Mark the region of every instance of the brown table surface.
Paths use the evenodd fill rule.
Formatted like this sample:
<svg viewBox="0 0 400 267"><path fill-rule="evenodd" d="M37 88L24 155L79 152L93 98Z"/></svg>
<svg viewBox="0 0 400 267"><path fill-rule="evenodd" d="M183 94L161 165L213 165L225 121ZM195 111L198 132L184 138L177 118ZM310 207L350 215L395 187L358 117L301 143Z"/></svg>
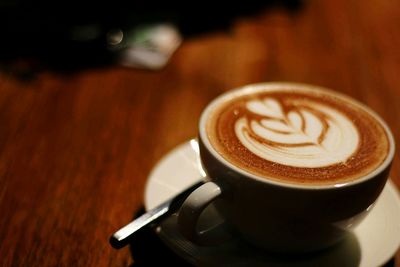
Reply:
<svg viewBox="0 0 400 267"><path fill-rule="evenodd" d="M143 252L145 248L140 246L115 250L107 243L110 234L129 221L143 205L144 186L148 175L154 165L166 152L196 135L198 118L205 105L216 96L232 88L251 83L270 81L287 81L309 83L329 87L352 96L376 110L390 125L396 140L400 144L400 2L388 0L354 1L306 1L296 12L280 7L267 7L254 15L235 18L229 31L217 30L186 38L167 66L159 71L150 71L114 66L86 69L67 74L49 69L42 70L31 79L22 81L7 71L0 71L0 266L144 266L134 262L133 255ZM156 237L148 237L155 245L147 244L148 248L158 248L154 255L166 255L168 261L176 261L158 241ZM400 188L400 159L396 153L391 174L393 182ZM400 267L400 251L389 264Z"/></svg>

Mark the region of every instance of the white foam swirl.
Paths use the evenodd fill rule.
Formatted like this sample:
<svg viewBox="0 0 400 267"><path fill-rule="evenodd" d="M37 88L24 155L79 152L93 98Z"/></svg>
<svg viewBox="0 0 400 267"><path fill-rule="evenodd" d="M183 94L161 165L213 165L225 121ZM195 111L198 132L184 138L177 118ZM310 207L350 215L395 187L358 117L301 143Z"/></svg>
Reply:
<svg viewBox="0 0 400 267"><path fill-rule="evenodd" d="M251 112L263 117L260 119L251 119L251 116L244 116L237 120L235 126L235 132L242 144L252 152L260 157L270 161L285 165L297 167L323 167L347 161L356 150L358 146L359 136L356 126L352 122L345 114L331 107L320 103L308 101L298 101L295 103L291 103L291 110L285 115L282 103L272 98L268 98L261 100L254 100L247 102L246 108Z"/></svg>

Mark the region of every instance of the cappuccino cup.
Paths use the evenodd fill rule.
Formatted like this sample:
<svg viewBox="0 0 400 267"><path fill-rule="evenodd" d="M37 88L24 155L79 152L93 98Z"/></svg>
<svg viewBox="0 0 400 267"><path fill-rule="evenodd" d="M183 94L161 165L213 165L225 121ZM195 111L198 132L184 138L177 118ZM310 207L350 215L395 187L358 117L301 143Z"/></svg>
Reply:
<svg viewBox="0 0 400 267"><path fill-rule="evenodd" d="M209 232L199 232L196 227L199 217L207 206L212 203L228 228L236 235L253 245L276 253L301 253L315 251L326 248L343 239L369 212L382 191L387 180L395 148L393 136L385 122L371 109L349 97L328 89L311 85L290 83L264 83L246 86L226 92L211 102L202 113L199 125L199 142L201 163L207 175L207 182L190 194L182 205L178 214L178 227L184 236L195 243L202 245L209 245Z"/></svg>

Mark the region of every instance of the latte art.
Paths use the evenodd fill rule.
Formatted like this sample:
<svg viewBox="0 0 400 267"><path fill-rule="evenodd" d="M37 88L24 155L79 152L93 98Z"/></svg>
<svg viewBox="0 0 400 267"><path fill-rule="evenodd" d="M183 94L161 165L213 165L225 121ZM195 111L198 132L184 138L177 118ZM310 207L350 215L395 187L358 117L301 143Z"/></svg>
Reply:
<svg viewBox="0 0 400 267"><path fill-rule="evenodd" d="M389 152L389 138L379 118L370 110L352 99L328 90L309 86L289 84L268 84L230 92L216 100L202 119L210 146L226 161L245 172L251 173L261 178L292 183L325 185L330 184L345 183L362 177L373 171L384 162Z"/></svg>
<svg viewBox="0 0 400 267"><path fill-rule="evenodd" d="M270 161L286 165L298 167L323 167L347 161L356 150L359 143L359 136L357 130L351 120L339 111L319 103L308 101L296 101L296 103L282 103L273 98L264 98L266 99L252 100L247 102L245 106L247 111L244 115L235 122L235 131L236 135L242 144L252 152L260 157ZM291 109L286 113L283 110ZM286 105L284 109L281 105Z"/></svg>

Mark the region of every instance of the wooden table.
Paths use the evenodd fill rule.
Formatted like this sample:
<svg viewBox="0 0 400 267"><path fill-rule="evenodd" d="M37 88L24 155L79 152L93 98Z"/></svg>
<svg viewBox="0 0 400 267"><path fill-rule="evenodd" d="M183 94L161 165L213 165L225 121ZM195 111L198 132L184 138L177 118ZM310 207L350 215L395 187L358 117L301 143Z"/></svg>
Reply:
<svg viewBox="0 0 400 267"><path fill-rule="evenodd" d="M29 80L20 80L6 70L0 73L0 266L143 266L147 262L134 264L132 255L144 248L114 250L108 243L109 235L130 220L143 205L144 188L147 177L153 166L166 152L197 134L197 119L207 103L221 93L235 87L251 83L270 81L285 81L302 82L325 86L347 94L367 104L379 113L390 125L396 140L400 144L400 2L387 0L355 1L311 1L306 1L297 11L290 11L281 7L266 7L254 15L235 18L229 31L213 31L186 38L167 66L159 71L145 71L112 65L104 68L94 68L68 73L44 69ZM391 176L395 184L400 188L400 159L396 153ZM147 247L158 248L157 256L170 253L153 236ZM400 251L389 264L400 267Z"/></svg>

